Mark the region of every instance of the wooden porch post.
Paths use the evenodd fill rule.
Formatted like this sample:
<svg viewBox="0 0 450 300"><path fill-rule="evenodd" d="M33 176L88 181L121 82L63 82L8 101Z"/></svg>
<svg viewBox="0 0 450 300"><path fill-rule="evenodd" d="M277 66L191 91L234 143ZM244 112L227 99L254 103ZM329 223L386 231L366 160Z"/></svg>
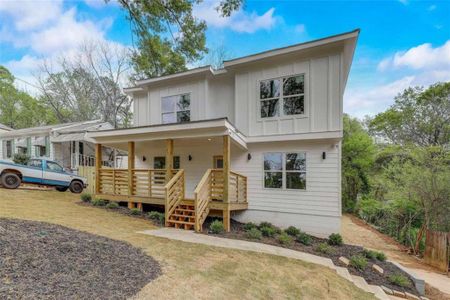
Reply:
<svg viewBox="0 0 450 300"><path fill-rule="evenodd" d="M100 144L95 144L95 194L100 194L100 170L102 166L102 145Z"/></svg>
<svg viewBox="0 0 450 300"><path fill-rule="evenodd" d="M173 139L167 139L166 142L166 156L165 160L166 168L166 182L169 182L172 177L173 177L172 173L173 167Z"/></svg>
<svg viewBox="0 0 450 300"><path fill-rule="evenodd" d="M135 168L135 142L131 141L129 142L128 143L128 192L129 200L133 193L133 171ZM134 203L130 201L129 201L128 205L129 209L134 207Z"/></svg>
<svg viewBox="0 0 450 300"><path fill-rule="evenodd" d="M230 220L229 197L229 186L230 164L230 135L224 135L223 138L223 202L227 204L223 211L223 220L225 229L227 232L230 231Z"/></svg>

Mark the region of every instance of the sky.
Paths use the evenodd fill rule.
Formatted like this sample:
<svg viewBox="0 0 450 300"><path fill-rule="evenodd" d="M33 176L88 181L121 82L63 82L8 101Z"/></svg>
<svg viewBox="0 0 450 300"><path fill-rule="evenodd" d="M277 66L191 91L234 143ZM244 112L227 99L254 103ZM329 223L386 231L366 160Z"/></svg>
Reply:
<svg viewBox="0 0 450 300"><path fill-rule="evenodd" d="M296 0L274 1L264 1L246 0L244 7L228 18L221 18L215 10L219 0L207 0L194 7L194 16L207 22L208 28L206 33L208 48L225 48L229 59L316 39L360 28L361 32L344 97L344 112L357 117L372 116L387 109L393 102L396 95L409 86L427 86L437 82L450 81L450 0L420 1L407 0L363 1L300 1ZM32 93L34 88L22 81L32 83L41 61L63 56L70 57L84 41L101 40L119 47L134 47L129 22L119 4L112 0L106 3L102 0L43 1L13 0L0 0L0 65L4 65L19 79L16 85Z"/></svg>

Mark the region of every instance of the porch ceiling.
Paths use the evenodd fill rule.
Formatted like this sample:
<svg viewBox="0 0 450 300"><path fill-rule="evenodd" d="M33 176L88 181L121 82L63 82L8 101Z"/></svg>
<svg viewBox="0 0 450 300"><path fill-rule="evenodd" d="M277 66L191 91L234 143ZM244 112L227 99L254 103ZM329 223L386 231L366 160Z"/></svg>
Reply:
<svg viewBox="0 0 450 300"><path fill-rule="evenodd" d="M127 150L127 143L132 141L137 142L142 142L159 141L169 139L177 140L200 139L204 139L227 135L229 135L234 143L242 149L247 150L247 145L245 136L240 133L226 118L201 121L195 121L187 123L168 124L154 125L121 129L92 132L88 132L88 137L92 139L96 143L120 149Z"/></svg>

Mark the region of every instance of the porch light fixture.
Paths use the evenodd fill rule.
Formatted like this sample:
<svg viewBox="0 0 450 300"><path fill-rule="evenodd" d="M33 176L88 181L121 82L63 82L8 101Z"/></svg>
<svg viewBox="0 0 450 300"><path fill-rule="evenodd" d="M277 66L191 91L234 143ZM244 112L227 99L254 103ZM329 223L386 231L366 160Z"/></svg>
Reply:
<svg viewBox="0 0 450 300"><path fill-rule="evenodd" d="M144 155L142 161L143 159L143 163L144 162L147 160L145 156Z"/></svg>
<svg viewBox="0 0 450 300"><path fill-rule="evenodd" d="M322 155L322 159L325 160L326 158L326 152L323 152Z"/></svg>
<svg viewBox="0 0 450 300"><path fill-rule="evenodd" d="M209 141L212 141L212 139L210 138L206 139Z"/></svg>
<svg viewBox="0 0 450 300"><path fill-rule="evenodd" d="M188 155L188 160L191 161L192 160L192 156L190 155Z"/></svg>
<svg viewBox="0 0 450 300"><path fill-rule="evenodd" d="M251 153L248 153L247 158L249 160L253 159L252 158L252 157Z"/></svg>

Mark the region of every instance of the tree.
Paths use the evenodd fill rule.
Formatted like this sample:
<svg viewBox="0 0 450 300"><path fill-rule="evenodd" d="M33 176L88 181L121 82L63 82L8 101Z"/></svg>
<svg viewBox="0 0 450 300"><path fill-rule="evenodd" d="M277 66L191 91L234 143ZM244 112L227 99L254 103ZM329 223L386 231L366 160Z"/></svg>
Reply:
<svg viewBox="0 0 450 300"><path fill-rule="evenodd" d="M42 95L42 97L54 111L60 123L98 119L109 122L115 127L125 127L129 125L131 118L130 108L132 103L131 99L123 92L123 87L128 84L128 49L116 45L112 45L105 42L86 42L80 48L76 56L70 59L62 58L52 63L46 62L41 67L41 72L37 77ZM58 71L52 71L55 66Z"/></svg>
<svg viewBox="0 0 450 300"><path fill-rule="evenodd" d="M425 90L419 87L409 88L405 90L395 98L395 103L386 111L377 115L369 123L369 127L372 134L382 136L388 139L393 143L402 145L413 144L419 146L424 146L447 145L450 143L450 82L446 83L438 83Z"/></svg>
<svg viewBox="0 0 450 300"><path fill-rule="evenodd" d="M202 0L177 0L173 1L151 0L136 1L132 0L118 0L122 7L126 10L133 25L133 33L137 40L136 44L137 48L132 54L132 63L134 71L133 78L140 79L166 75L186 70L186 64L199 60L207 51L205 34L206 26L205 22L193 17L193 6L199 4ZM234 11L241 7L243 0L222 0L217 8L223 17L228 17Z"/></svg>
<svg viewBox="0 0 450 300"><path fill-rule="evenodd" d="M343 207L344 211L353 211L355 205L357 200L358 196L369 191L368 173L373 163L375 149L371 138L363 127L360 121L345 114L344 117L344 133L342 145L342 193Z"/></svg>
<svg viewBox="0 0 450 300"><path fill-rule="evenodd" d="M45 105L42 101L34 98L25 92L17 89L14 85L15 79L8 69L0 65L0 123L4 124L12 128L17 129L55 123L56 119L50 110Z"/></svg>

